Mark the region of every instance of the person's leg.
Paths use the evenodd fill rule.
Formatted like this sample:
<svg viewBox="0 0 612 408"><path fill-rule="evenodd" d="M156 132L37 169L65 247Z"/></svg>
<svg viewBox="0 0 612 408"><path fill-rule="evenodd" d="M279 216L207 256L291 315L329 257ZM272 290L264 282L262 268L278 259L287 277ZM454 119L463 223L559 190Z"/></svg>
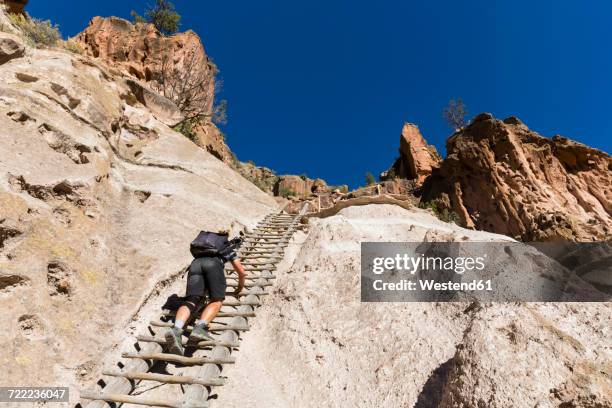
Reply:
<svg viewBox="0 0 612 408"><path fill-rule="evenodd" d="M207 288L208 288L211 300L202 313L199 320L196 321L194 329L190 335L190 341L209 341L213 340L208 330L208 326L216 316L221 308L224 299L227 286L223 268L224 262L218 258L209 258L203 265L204 276Z"/></svg>
<svg viewBox="0 0 612 408"><path fill-rule="evenodd" d="M170 353L182 355L185 351L182 342L182 336L185 324L188 320L193 312L198 308L205 290L205 285L202 267L200 259L194 259L190 266L187 281L186 297L183 305L181 305L177 311L174 324L172 328L166 332L165 336L167 348Z"/></svg>
<svg viewBox="0 0 612 408"><path fill-rule="evenodd" d="M223 303L223 299L212 299L205 308L202 313L200 317L200 321L205 322L207 325L210 324L219 312Z"/></svg>
<svg viewBox="0 0 612 408"><path fill-rule="evenodd" d="M189 318L191 314L190 309L190 308L185 305L181 305L176 314L175 321L175 327L178 327L183 328L184 324Z"/></svg>

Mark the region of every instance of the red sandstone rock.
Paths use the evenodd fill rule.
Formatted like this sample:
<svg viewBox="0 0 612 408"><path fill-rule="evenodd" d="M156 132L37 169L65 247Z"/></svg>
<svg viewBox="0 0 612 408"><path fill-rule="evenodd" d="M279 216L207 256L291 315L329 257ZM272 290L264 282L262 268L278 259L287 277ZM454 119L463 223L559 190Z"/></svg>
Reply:
<svg viewBox="0 0 612 408"><path fill-rule="evenodd" d="M0 3L6 4L6 8L9 13L18 14L23 13L24 8L28 4L28 0L0 0Z"/></svg>
<svg viewBox="0 0 612 408"><path fill-rule="evenodd" d="M73 39L82 47L85 55L100 59L109 65L144 82L154 82L159 80L164 62L167 61L166 66L183 67L193 62L208 71L212 78L215 73L214 66L207 56L199 37L195 32L191 31L176 34L168 37L163 35L151 24L133 24L127 20L116 17L103 18L98 16L93 18L87 28ZM214 80L211 79L209 88L203 97L206 101L206 110L211 111L214 97ZM150 84L155 89L155 83Z"/></svg>
<svg viewBox="0 0 612 408"><path fill-rule="evenodd" d="M431 174L432 170L439 168L441 160L434 146L428 145L426 141L421 134L417 126L409 123L405 123L400 137L400 156L389 170L381 175L381 179L392 179L396 177L407 179L415 179L417 185L421 185L427 177Z"/></svg>
<svg viewBox="0 0 612 408"><path fill-rule="evenodd" d="M87 28L75 37L75 41L79 43L83 49L84 54L102 60L108 65L138 80L129 82L135 84L146 84L152 91L145 90L140 92L146 95L152 95L153 91L159 91L159 84L164 66L167 72L174 67L181 69L189 69L189 67L199 67L207 78L202 80L210 83L204 95L197 95L198 100L203 100L203 111L211 113L214 97L214 82L215 68L207 56L198 35L192 31L176 34L168 37L164 36L151 24L133 24L126 20L115 17L94 17ZM216 126L208 120L195 126L193 130L196 136L195 143L227 164L235 166L233 154L225 142L223 135ZM158 119L171 126L185 119L168 106L161 106L140 100L140 102L152 109ZM154 98L148 98L152 103Z"/></svg>
<svg viewBox="0 0 612 408"><path fill-rule="evenodd" d="M469 126L453 135L447 142L447 156L439 170L434 172L424 186L423 201L436 200L439 208L447 208L457 213L464 226L503 234L529 241L573 240L577 241L609 239L612 234L612 160L609 154L562 137L545 138L530 130L514 116L501 121L486 113L476 117Z"/></svg>
<svg viewBox="0 0 612 408"><path fill-rule="evenodd" d="M194 127L194 132L197 138L196 143L223 162L232 166L236 165L233 154L225 142L225 138L222 132L212 123L207 123L203 124L199 124Z"/></svg>
<svg viewBox="0 0 612 408"><path fill-rule="evenodd" d="M313 181L311 179L293 175L285 175L280 177L274 189L274 194L280 196L308 197L312 193Z"/></svg>

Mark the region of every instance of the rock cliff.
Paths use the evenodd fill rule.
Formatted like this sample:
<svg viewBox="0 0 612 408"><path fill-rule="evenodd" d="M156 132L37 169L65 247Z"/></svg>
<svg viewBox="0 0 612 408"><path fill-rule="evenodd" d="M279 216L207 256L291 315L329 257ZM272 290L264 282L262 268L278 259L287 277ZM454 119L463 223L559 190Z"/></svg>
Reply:
<svg viewBox="0 0 612 408"><path fill-rule="evenodd" d="M545 138L532 131L514 116L501 121L488 114L481 114L476 117L470 125L451 136L447 142L447 155L439 170L435 170L423 188L423 201L435 201L437 209L447 209L456 212L464 226L503 234L527 241L573 240L577 241L609 239L612 233L612 158L606 153L557 135L551 138Z"/></svg>
<svg viewBox="0 0 612 408"><path fill-rule="evenodd" d="M126 76L130 77L163 94L177 96L173 99L180 100L180 96L174 94L182 92L182 83L190 83L198 86L190 99L201 105L202 114L213 115L217 68L208 56L198 35L193 30L165 37L151 24L140 23L134 24L124 19L116 17L94 17L87 28L73 39L82 49L84 55L97 59ZM194 141L226 164L233 165L233 155L226 143L222 134L209 118L193 128Z"/></svg>
<svg viewBox="0 0 612 408"><path fill-rule="evenodd" d="M414 180L416 186L420 186L433 170L439 168L441 159L434 146L428 145L426 141L421 134L417 126L413 124L407 123L403 126L400 138L399 156L389 170L380 175L381 180L392 179L398 177L404 179L409 179Z"/></svg>
<svg viewBox="0 0 612 408"><path fill-rule="evenodd" d="M199 36L193 30L169 36L164 36L151 24L142 23L134 24L124 19L116 17L109 17L105 18L97 16L91 20L88 27L73 39L82 46L84 55L99 59L110 66L124 73L146 82L158 82L163 79L164 69L170 70L174 66L185 69L193 65L202 68L209 77L206 94L201 96L206 105L204 109L211 110L215 91L214 84L215 67L206 54Z"/></svg>
<svg viewBox="0 0 612 408"><path fill-rule="evenodd" d="M190 259L188 244L200 229L241 228L254 222L277 207L275 201L226 165L159 120L155 111L141 103L133 86L124 76L95 59L56 49L33 49L23 43L18 36L0 34L0 44L10 44L11 53L4 50L0 72L0 294L0 306L4 312L0 328L0 364L3 368L2 376L15 384L41 385L60 384L73 385L92 378L97 362L125 336L126 327L138 318L138 312L145 299L167 280L180 274Z"/></svg>

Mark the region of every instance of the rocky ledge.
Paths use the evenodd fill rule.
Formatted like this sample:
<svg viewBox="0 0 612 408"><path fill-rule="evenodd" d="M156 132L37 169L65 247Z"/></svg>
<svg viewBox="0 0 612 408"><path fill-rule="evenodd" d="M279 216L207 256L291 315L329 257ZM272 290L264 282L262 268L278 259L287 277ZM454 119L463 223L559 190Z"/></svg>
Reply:
<svg viewBox="0 0 612 408"><path fill-rule="evenodd" d="M439 169L433 171L423 187L423 200L436 203L438 209L446 208L456 214L464 226L503 234L526 241L550 241L561 240L584 241L609 239L612 233L612 158L604 152L557 135L551 138L542 137L513 116L501 121L485 113L477 116L470 125L450 137L447 142L447 156Z"/></svg>

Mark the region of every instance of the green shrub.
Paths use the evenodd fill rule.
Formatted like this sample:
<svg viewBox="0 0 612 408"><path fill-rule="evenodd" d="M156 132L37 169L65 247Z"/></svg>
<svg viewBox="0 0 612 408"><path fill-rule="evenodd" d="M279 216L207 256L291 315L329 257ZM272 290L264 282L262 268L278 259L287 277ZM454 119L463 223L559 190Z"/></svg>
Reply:
<svg viewBox="0 0 612 408"><path fill-rule="evenodd" d="M430 209L434 213L436 217L442 221L447 222L452 222L458 225L460 224L460 219L459 215L455 212L446 208L440 209L435 201L424 202L419 202L418 207L422 209Z"/></svg>
<svg viewBox="0 0 612 408"><path fill-rule="evenodd" d="M195 143L198 139L196 134L193 128L198 124L198 120L191 120L187 119L180 123L173 128L176 131L182 134Z"/></svg>
<svg viewBox="0 0 612 408"><path fill-rule="evenodd" d="M461 98L456 99L458 100L452 99L450 100L448 105L443 111L443 117L448 124L456 131L460 130L467 125L467 108Z"/></svg>
<svg viewBox="0 0 612 408"><path fill-rule="evenodd" d="M223 125L227 124L227 100L224 99L218 102L220 103L214 105L212 113L212 122L218 125ZM217 88L215 91L217 92Z"/></svg>
<svg viewBox="0 0 612 408"><path fill-rule="evenodd" d="M130 13L133 19L133 22L136 24L144 24L148 23L147 19L137 13L136 11L132 10L131 13Z"/></svg>
<svg viewBox="0 0 612 408"><path fill-rule="evenodd" d="M376 179L375 178L371 172L367 172L365 176L366 185L372 185L376 183Z"/></svg>
<svg viewBox="0 0 612 408"><path fill-rule="evenodd" d="M81 55L83 54L84 50L81 45L77 42L71 39L67 40L62 43L64 49L65 49L73 53Z"/></svg>
<svg viewBox="0 0 612 408"><path fill-rule="evenodd" d="M145 11L145 17L143 17L134 11L130 12L133 18L135 23L152 23L163 35L170 35L176 33L179 29L181 16L175 11L175 7L173 3L167 0L156 0L156 6Z"/></svg>
<svg viewBox="0 0 612 408"><path fill-rule="evenodd" d="M9 18L14 25L18 27L28 42L33 46L55 46L61 37L58 25L53 25L50 20L41 20L34 18L30 18L21 14L9 14Z"/></svg>
<svg viewBox="0 0 612 408"><path fill-rule="evenodd" d="M232 165L234 169L240 169L241 165L240 161L239 160L234 152L230 150L231 160Z"/></svg>
<svg viewBox="0 0 612 408"><path fill-rule="evenodd" d="M285 198L288 198L292 196L297 196L297 193L291 190L285 188L281 188L279 192L279 195Z"/></svg>
<svg viewBox="0 0 612 408"><path fill-rule="evenodd" d="M331 191L333 191L337 190L342 193L347 193L348 191L348 186L346 185L330 185L329 187Z"/></svg>

